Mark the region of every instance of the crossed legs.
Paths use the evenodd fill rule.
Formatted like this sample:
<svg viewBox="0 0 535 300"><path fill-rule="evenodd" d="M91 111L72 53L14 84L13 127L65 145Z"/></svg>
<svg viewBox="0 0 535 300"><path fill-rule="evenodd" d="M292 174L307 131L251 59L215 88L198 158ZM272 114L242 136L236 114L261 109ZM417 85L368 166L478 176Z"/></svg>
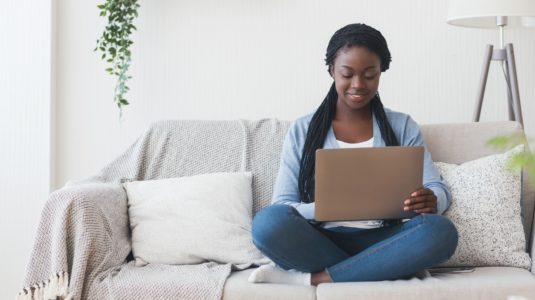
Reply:
<svg viewBox="0 0 535 300"><path fill-rule="evenodd" d="M392 280L409 277L427 268L437 265L452 256L457 245L458 236L455 227L451 221L441 215L429 214L422 214L402 224L374 229L338 228L327 230L309 222L300 215L295 208L285 205L272 205L257 213L253 221L253 241L260 250L283 270L292 270L293 274L310 274L310 283L317 284L330 281L337 282ZM270 267L275 272L275 266L263 267L268 274ZM298 281L306 281L307 277ZM268 279L263 281L274 281Z"/></svg>

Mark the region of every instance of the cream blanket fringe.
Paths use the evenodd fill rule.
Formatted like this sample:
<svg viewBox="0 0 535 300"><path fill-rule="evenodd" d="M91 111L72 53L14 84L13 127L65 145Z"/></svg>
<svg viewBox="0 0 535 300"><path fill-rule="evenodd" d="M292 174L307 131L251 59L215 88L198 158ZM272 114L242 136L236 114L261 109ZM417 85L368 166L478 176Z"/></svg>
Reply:
<svg viewBox="0 0 535 300"><path fill-rule="evenodd" d="M53 299L64 300L68 300L72 298L72 295L68 295L69 276L67 272L57 274L47 281L35 285L27 288L24 288L23 291L18 294L17 300L48 300Z"/></svg>

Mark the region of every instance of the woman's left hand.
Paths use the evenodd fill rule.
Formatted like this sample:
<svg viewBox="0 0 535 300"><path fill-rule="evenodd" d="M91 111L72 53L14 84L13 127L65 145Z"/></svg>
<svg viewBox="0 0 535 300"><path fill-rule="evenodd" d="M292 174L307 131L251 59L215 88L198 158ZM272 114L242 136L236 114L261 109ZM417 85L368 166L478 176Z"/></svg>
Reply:
<svg viewBox="0 0 535 300"><path fill-rule="evenodd" d="M404 200L404 211L413 211L416 213L437 213L437 198L432 190L427 188L421 188L412 193L409 198Z"/></svg>

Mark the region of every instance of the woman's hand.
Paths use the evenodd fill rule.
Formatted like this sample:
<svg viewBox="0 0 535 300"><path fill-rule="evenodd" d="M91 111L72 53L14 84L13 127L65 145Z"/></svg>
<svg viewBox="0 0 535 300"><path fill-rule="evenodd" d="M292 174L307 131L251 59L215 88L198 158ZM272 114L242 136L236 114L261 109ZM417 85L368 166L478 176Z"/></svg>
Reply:
<svg viewBox="0 0 535 300"><path fill-rule="evenodd" d="M421 188L411 194L409 198L405 199L404 204L404 211L413 211L416 213L437 213L437 198L432 190L427 188Z"/></svg>

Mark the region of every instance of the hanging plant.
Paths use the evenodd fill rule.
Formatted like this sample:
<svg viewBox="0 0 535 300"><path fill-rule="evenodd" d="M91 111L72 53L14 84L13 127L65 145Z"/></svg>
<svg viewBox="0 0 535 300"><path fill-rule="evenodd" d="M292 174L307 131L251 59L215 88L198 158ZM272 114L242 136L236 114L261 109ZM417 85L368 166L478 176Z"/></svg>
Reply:
<svg viewBox="0 0 535 300"><path fill-rule="evenodd" d="M108 22L101 36L97 41L97 47L93 50L102 52L101 58L111 65L105 70L110 74L117 77L117 81L114 92L114 100L120 111L120 116L122 116L122 108L129 104L124 95L128 92L129 88L126 84L127 80L133 78L127 74L131 60L131 54L130 47L133 43L130 37L132 31L137 29L133 23L134 19L138 16L138 11L139 5L137 0L106 0L104 3L97 6L100 10L100 16L107 17Z"/></svg>

